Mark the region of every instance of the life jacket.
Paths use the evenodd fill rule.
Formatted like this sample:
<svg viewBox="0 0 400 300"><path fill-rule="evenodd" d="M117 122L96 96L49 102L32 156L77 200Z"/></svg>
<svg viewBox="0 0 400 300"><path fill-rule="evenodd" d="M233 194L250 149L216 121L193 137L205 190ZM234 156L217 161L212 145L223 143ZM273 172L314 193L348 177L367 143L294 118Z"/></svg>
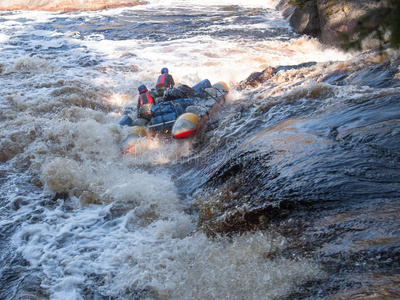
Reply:
<svg viewBox="0 0 400 300"><path fill-rule="evenodd" d="M154 104L154 101L150 93L147 89L144 89L140 92L139 99L140 106L151 103Z"/></svg>
<svg viewBox="0 0 400 300"><path fill-rule="evenodd" d="M158 79L156 87L161 86L171 87L170 86L170 85L168 73L163 73L165 74L161 74Z"/></svg>

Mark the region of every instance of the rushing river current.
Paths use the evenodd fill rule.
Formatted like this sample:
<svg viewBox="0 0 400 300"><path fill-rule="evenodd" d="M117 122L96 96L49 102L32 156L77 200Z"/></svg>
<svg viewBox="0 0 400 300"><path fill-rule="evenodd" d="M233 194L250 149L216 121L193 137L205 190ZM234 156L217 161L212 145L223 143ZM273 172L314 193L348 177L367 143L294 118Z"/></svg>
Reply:
<svg viewBox="0 0 400 300"><path fill-rule="evenodd" d="M152 0L145 5L93 12L56 13L32 11L0 12L0 21L0 299L398 299L400 295L400 53L389 48L381 52L346 53L323 45L309 37L296 35L271 2L251 0L196 1L192 0ZM196 140L179 142L155 138L146 144L143 152L132 156L121 154L120 142L130 130L117 125L125 107L136 103L138 86L143 83L152 88L162 67L167 67L177 83L191 86L206 78L213 83L224 81L231 89L224 109L212 117L204 133Z"/></svg>

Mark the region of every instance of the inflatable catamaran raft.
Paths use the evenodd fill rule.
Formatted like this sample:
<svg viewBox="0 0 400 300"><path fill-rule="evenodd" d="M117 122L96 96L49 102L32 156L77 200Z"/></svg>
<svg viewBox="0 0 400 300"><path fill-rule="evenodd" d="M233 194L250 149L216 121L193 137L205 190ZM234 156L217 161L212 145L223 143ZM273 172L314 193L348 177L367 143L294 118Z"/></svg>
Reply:
<svg viewBox="0 0 400 300"><path fill-rule="evenodd" d="M187 139L193 137L202 129L209 119L212 114L224 107L229 89L225 83L221 82L211 85L210 81L207 79L192 87L193 93L188 97L178 98L170 100L164 100L153 106L151 111L152 117L149 123L142 119L135 119L127 114L123 117L119 123L122 126L131 126L129 133L122 143L122 147L125 152L129 152L141 139L154 136L158 134L170 135L175 139Z"/></svg>

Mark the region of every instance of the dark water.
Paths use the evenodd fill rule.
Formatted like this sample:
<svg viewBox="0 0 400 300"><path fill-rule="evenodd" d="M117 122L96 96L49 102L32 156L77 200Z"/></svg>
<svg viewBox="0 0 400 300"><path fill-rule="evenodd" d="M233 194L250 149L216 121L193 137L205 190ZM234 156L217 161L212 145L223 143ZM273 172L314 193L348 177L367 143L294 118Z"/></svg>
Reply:
<svg viewBox="0 0 400 300"><path fill-rule="evenodd" d="M61 14L13 12L2 12L1 43L1 161L0 298L5 299L398 299L400 275L400 93L399 53L390 49L349 54L325 47L314 40L294 34L286 22L270 7L231 1L210 5L178 2L167 5L153 3L148 6L99 12ZM136 86L143 83L151 86L163 65L168 65L178 82L192 85L205 78L226 81L231 87L227 108L214 115L200 139L182 144L153 141L148 150L150 158L121 156L119 142L128 132L116 125L124 108L137 98Z"/></svg>
<svg viewBox="0 0 400 300"><path fill-rule="evenodd" d="M382 63L344 73L340 69L313 79L330 85L308 85L308 90L298 90L294 89L282 96L264 98L256 104L234 104L229 114L229 121L219 125L224 132L212 150L205 148L185 164L199 163L208 167L197 171L203 179L195 184L202 186L210 198L204 200L201 193L196 192L196 185L190 187L200 199L199 210L199 224L210 236L274 228L290 240L290 246L283 251L282 255L289 257L305 256L321 262L328 275L326 279L309 282L301 287L299 291L288 296L287 299L396 299L400 296L399 283L400 224L399 219L400 179L400 111L399 80L393 76L398 72L399 61L397 56ZM274 75L263 83L266 90L273 88ZM295 72L301 77L313 70L315 66ZM192 168L188 172L192 177L195 173ZM254 92L245 102L258 94ZM297 66L282 68L294 70ZM296 79L291 85L297 86Z"/></svg>

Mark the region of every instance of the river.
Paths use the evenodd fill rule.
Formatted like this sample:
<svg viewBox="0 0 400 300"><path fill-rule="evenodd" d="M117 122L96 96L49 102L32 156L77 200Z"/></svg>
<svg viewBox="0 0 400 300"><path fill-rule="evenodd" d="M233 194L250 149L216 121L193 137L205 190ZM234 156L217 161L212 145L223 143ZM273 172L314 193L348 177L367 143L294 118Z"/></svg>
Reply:
<svg viewBox="0 0 400 300"><path fill-rule="evenodd" d="M395 299L400 297L400 185L400 83L399 52L390 50L353 53L327 47L310 37L297 35L269 1L216 0L211 3L191 0L152 0L145 5L92 12L59 13L32 11L0 12L0 183L1 299ZM149 141L144 155L122 155L120 143L129 130L118 125L124 109L136 102L138 85L153 87L162 67L167 67L177 83L191 86L206 78L213 83L224 81L230 86L226 107L214 116L200 140L179 142L156 139Z"/></svg>

